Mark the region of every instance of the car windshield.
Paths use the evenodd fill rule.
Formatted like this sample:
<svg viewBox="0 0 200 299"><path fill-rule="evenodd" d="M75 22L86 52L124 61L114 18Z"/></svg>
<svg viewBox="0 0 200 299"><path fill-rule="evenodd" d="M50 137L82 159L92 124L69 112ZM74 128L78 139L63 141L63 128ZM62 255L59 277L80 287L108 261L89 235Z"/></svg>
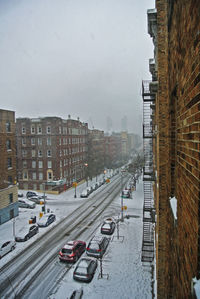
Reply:
<svg viewBox="0 0 200 299"><path fill-rule="evenodd" d="M78 266L76 270L76 273L82 274L86 275L87 273L87 267L82 266Z"/></svg>
<svg viewBox="0 0 200 299"><path fill-rule="evenodd" d="M106 223L101 227L105 229L110 229L110 224Z"/></svg>
<svg viewBox="0 0 200 299"><path fill-rule="evenodd" d="M99 248L99 244L97 243L93 243L93 242L89 244L89 249L94 250L98 250Z"/></svg>
<svg viewBox="0 0 200 299"><path fill-rule="evenodd" d="M62 253L72 254L72 250L67 248L63 248L62 251Z"/></svg>

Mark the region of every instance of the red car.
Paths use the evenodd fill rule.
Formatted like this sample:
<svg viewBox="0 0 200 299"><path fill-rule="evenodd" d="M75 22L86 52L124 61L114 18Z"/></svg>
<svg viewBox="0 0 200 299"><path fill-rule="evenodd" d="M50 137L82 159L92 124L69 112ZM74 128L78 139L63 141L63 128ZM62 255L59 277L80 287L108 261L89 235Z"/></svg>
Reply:
<svg viewBox="0 0 200 299"><path fill-rule="evenodd" d="M78 240L73 240L75 241L70 241L65 244L59 253L59 259L62 261L72 262L76 262L85 250L86 248L86 243L82 241Z"/></svg>

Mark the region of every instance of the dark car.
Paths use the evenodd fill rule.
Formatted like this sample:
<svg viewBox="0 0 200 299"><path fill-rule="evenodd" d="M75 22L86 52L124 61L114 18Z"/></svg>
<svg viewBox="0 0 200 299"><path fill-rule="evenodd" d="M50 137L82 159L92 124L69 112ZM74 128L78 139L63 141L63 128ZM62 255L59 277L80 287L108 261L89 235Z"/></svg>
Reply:
<svg viewBox="0 0 200 299"><path fill-rule="evenodd" d="M28 198L35 196L37 196L39 195L35 192L31 191L27 191L26 196Z"/></svg>
<svg viewBox="0 0 200 299"><path fill-rule="evenodd" d="M122 197L125 198L131 198L131 192L128 190L123 190L122 193Z"/></svg>
<svg viewBox="0 0 200 299"><path fill-rule="evenodd" d="M19 242L23 242L26 241L36 234L38 233L39 229L37 225L32 225L28 230L26 229L18 233L16 237L15 236L15 241Z"/></svg>
<svg viewBox="0 0 200 299"><path fill-rule="evenodd" d="M79 260L77 265L73 273L73 277L75 280L89 282L93 279L96 269L98 265L98 264L97 260L92 258L84 257Z"/></svg>
<svg viewBox="0 0 200 299"><path fill-rule="evenodd" d="M113 221L104 221L104 222L101 227L101 233L103 234L112 235L115 229L115 222Z"/></svg>
<svg viewBox="0 0 200 299"><path fill-rule="evenodd" d="M33 197L29 197L28 199L33 202L37 204L44 204L44 199L40 196L31 196Z"/></svg>
<svg viewBox="0 0 200 299"><path fill-rule="evenodd" d="M109 238L100 236L94 236L90 241L87 247L86 248L86 252L88 256L98 257L102 257L106 250L110 240Z"/></svg>
<svg viewBox="0 0 200 299"><path fill-rule="evenodd" d="M70 299L81 299L83 295L83 289L82 288L80 289L74 290L69 298Z"/></svg>
<svg viewBox="0 0 200 299"><path fill-rule="evenodd" d="M83 253L85 251L86 247L86 243L82 241L78 240L73 240L75 241L70 241L65 244L59 253L59 259L62 261L72 262L76 262Z"/></svg>
<svg viewBox="0 0 200 299"><path fill-rule="evenodd" d="M52 223L56 220L56 218L55 214L44 214L40 219L37 224L38 224L39 227L46 227Z"/></svg>

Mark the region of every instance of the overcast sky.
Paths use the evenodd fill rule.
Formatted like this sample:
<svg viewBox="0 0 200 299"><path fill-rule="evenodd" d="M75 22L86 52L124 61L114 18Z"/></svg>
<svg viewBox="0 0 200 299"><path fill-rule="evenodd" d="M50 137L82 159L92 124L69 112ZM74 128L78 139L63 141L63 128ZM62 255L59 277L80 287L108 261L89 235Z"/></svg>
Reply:
<svg viewBox="0 0 200 299"><path fill-rule="evenodd" d="M0 108L15 111L16 117L60 116L65 119L70 115L75 119L79 116L81 121L89 123L89 127L107 131L107 117L112 120L112 130L121 131L121 119L127 117L127 131L141 134L142 110L141 83L142 79L150 79L148 59L153 57L153 43L147 31L147 9L155 7L155 0L0 0Z"/></svg>

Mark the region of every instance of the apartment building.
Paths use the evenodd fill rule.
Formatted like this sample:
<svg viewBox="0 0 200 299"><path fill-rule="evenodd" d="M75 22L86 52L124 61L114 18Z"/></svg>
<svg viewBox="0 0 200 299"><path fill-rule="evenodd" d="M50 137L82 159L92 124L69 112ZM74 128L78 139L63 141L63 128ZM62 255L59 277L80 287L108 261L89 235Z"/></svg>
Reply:
<svg viewBox="0 0 200 299"><path fill-rule="evenodd" d="M15 126L15 112L11 111L5 110L0 109L0 224L1 224L9 220L18 215L18 189L16 183L16 149Z"/></svg>
<svg viewBox="0 0 200 299"><path fill-rule="evenodd" d="M72 120L69 114L68 119L63 119L59 117L24 118L18 118L16 122L17 146L17 155L18 163L17 168L19 187L23 189L43 190L56 191L60 192L72 186L73 182L82 180L84 177L84 163L86 159L87 145L88 127L87 123L83 123L79 120Z"/></svg>
<svg viewBox="0 0 200 299"><path fill-rule="evenodd" d="M200 2L196 0L180 1L169 1L161 0L156 2L156 7L148 11L148 31L153 40L155 49L153 58L149 62L149 68L152 75L152 82L143 84L144 119L144 138L148 140L145 153L146 157L146 170L144 180L144 187L148 180L148 187L152 183L156 216L155 230L157 298L199 298L200 272L200 156L200 24ZM151 192L148 188L148 198Z"/></svg>

